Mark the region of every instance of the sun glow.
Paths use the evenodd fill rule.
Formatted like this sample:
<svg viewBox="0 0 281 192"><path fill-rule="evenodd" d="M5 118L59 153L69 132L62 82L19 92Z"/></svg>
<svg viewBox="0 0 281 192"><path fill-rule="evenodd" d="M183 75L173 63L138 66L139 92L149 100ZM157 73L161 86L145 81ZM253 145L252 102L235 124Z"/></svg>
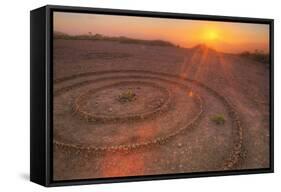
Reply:
<svg viewBox="0 0 281 192"><path fill-rule="evenodd" d="M208 29L204 31L202 37L203 35L203 41L204 39L205 43L208 43L213 42L219 40L219 34L217 30L213 29Z"/></svg>

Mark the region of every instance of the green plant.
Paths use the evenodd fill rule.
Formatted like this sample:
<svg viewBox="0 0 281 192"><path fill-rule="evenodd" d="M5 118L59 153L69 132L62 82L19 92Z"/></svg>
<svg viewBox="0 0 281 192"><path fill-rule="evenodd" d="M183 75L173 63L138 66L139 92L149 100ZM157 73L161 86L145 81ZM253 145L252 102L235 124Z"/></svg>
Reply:
<svg viewBox="0 0 281 192"><path fill-rule="evenodd" d="M136 99L136 94L130 89L127 90L121 93L118 97L118 101L123 103L130 102Z"/></svg>
<svg viewBox="0 0 281 192"><path fill-rule="evenodd" d="M218 125L224 124L226 120L225 119L224 115L222 114L219 114L211 116L210 120L211 118L211 122L212 121Z"/></svg>

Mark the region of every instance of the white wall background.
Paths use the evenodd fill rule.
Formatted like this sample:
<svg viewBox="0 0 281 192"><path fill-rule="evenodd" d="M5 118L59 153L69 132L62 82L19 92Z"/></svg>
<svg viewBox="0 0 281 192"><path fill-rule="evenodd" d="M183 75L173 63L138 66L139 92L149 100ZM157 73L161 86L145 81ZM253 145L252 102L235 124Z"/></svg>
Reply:
<svg viewBox="0 0 281 192"><path fill-rule="evenodd" d="M20 1L10 0L8 1L1 1L0 16L0 118L0 191L74 191L87 192L85 191L130 192L157 191L167 192L174 191L226 191L230 192L235 191L277 191L281 189L281 157L280 153L281 135L280 131L281 123L281 85L281 57L279 53L281 49L281 14L279 0L257 0L253 1L239 0L124 0L90 0L86 1L76 0L54 1L56 0L32 0ZM142 10L190 13L202 14L255 17L275 18L275 174L268 174L218 177L172 180L126 183L50 188L45 188L28 181L29 179L29 10L45 5L46 4L60 4L78 6Z"/></svg>

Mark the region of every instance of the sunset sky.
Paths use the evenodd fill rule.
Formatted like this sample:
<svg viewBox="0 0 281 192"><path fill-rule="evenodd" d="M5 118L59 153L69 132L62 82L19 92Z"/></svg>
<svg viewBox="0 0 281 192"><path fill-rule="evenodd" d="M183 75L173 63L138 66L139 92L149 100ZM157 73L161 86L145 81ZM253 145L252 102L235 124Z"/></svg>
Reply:
<svg viewBox="0 0 281 192"><path fill-rule="evenodd" d="M268 52L269 48L269 25L263 24L252 24L225 22L205 21L193 20L171 19L140 17L124 16L118 16L91 14L54 12L54 31L63 32L72 35L87 34L90 32L94 34L98 33L107 36L123 36L140 39L145 39L149 40L156 39L166 40L184 47L191 47L203 43L219 51L235 53L245 51L253 51L256 49Z"/></svg>

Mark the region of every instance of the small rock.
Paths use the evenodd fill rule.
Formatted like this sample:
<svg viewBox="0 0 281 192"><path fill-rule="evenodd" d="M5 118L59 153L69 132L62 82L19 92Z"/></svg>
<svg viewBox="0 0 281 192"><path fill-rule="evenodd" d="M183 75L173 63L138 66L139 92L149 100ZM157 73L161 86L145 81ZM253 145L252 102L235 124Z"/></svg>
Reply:
<svg viewBox="0 0 281 192"><path fill-rule="evenodd" d="M107 109L111 112L114 110L111 108Z"/></svg>
<svg viewBox="0 0 281 192"><path fill-rule="evenodd" d="M178 143L178 145L177 145L179 148L182 147L182 143Z"/></svg>

